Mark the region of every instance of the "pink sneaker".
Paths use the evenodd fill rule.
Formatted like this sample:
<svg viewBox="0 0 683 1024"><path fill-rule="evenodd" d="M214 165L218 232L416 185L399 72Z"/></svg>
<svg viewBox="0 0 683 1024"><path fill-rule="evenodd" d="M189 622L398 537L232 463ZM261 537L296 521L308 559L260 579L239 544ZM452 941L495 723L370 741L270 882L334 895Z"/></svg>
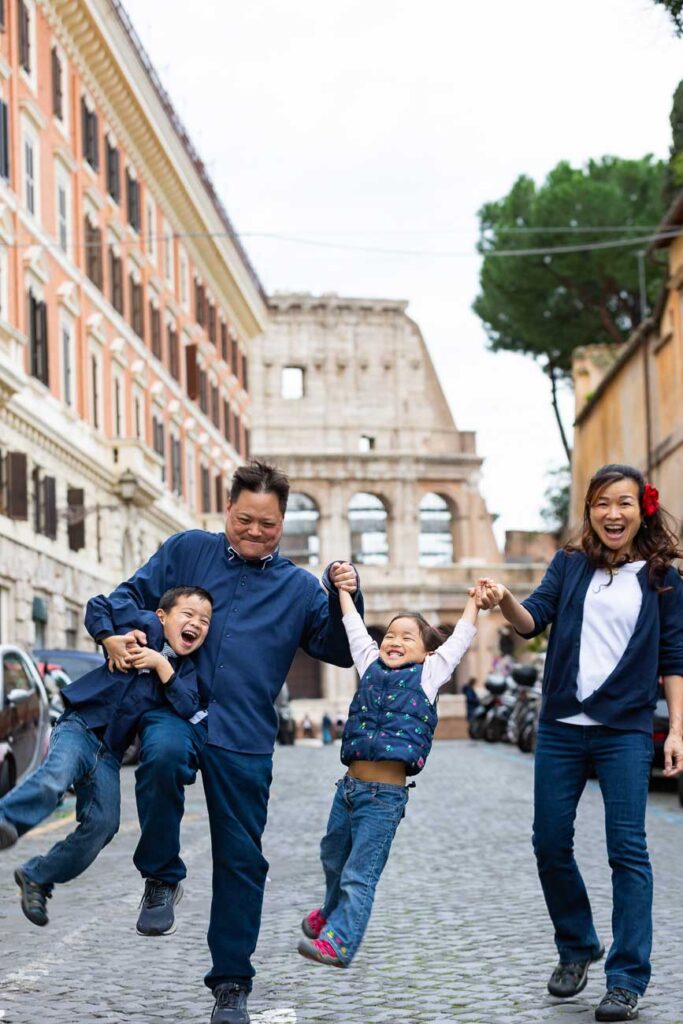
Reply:
<svg viewBox="0 0 683 1024"><path fill-rule="evenodd" d="M319 939L313 940L306 938L302 938L298 945L298 952L303 956L322 964L343 968L346 966L339 958L334 948L328 941Z"/></svg>
<svg viewBox="0 0 683 1024"><path fill-rule="evenodd" d="M302 932L310 939L317 939L326 923L326 919L321 913L320 909L316 908L305 917L301 923Z"/></svg>

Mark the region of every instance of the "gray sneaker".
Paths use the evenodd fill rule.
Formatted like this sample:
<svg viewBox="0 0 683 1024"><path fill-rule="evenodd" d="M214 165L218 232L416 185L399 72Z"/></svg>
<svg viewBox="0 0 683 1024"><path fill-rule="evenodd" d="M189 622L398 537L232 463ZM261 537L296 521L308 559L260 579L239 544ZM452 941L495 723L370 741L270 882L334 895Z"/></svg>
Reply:
<svg viewBox="0 0 683 1024"><path fill-rule="evenodd" d="M237 983L226 983L217 986L213 991L216 1001L209 1024L250 1024L250 1018L247 1008L248 991Z"/></svg>
<svg viewBox="0 0 683 1024"><path fill-rule="evenodd" d="M23 913L33 924L41 927L48 924L48 918L46 901L51 897L52 885L42 885L29 879L21 868L17 868L14 873L14 878L20 890L21 905Z"/></svg>
<svg viewBox="0 0 683 1024"><path fill-rule="evenodd" d="M137 934L148 936L159 936L171 934L176 930L174 915L174 907L181 899L183 892L182 884L170 885L160 880L149 878L145 879L145 889L140 904L140 912L136 926Z"/></svg>

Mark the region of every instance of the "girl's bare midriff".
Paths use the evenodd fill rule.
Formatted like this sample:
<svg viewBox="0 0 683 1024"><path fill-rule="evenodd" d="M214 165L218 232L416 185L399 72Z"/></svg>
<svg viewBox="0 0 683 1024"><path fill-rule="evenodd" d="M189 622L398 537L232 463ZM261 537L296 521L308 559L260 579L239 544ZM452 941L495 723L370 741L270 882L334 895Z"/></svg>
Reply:
<svg viewBox="0 0 683 1024"><path fill-rule="evenodd" d="M348 769L348 774L363 781L383 783L402 786L406 785L406 768L405 763L393 760L371 761L360 760L352 762Z"/></svg>

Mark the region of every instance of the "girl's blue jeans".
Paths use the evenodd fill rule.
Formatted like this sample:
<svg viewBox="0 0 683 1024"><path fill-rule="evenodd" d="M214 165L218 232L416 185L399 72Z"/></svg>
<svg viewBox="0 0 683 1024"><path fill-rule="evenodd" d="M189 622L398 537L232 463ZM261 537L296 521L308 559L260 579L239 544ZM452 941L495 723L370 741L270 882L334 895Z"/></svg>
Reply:
<svg viewBox="0 0 683 1024"><path fill-rule="evenodd" d="M557 722L540 722L535 761L535 809L533 841L544 897L555 928L555 940L561 961L587 961L601 948L594 926L588 895L573 853L574 824L578 802L594 764L604 802L607 850L612 874L613 904L612 922L613 942L605 964L608 987L620 987L643 995L650 979L650 956L652 941L652 874L646 843L645 814L653 747L651 735L599 726L586 727Z"/></svg>
<svg viewBox="0 0 683 1024"><path fill-rule="evenodd" d="M371 914L376 887L387 860L393 839L404 812L408 797L408 788L396 785L363 781L347 775L336 783L337 790L331 809L326 833L321 842L321 859L326 881L326 895L321 911L327 922L320 936L332 944L341 962L348 966L359 948Z"/></svg>
<svg viewBox="0 0 683 1024"><path fill-rule="evenodd" d="M21 836L53 813L67 788L73 786L76 793L76 812L77 828L64 839L56 843L45 855L33 857L21 866L28 879L50 888L55 883L67 882L83 872L118 831L120 816L120 796L119 763L76 713L70 711L62 716L52 732L48 754L42 765L0 801L0 816L13 824Z"/></svg>

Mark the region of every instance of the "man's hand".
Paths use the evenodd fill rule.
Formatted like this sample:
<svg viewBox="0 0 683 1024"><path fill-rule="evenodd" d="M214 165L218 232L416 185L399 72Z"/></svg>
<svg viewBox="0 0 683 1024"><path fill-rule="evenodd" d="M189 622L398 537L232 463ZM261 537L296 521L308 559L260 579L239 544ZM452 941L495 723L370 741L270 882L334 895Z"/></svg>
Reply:
<svg viewBox="0 0 683 1024"><path fill-rule="evenodd" d="M350 594L355 593L357 589L356 574L352 564L345 562L333 564L330 570L330 580L339 591L345 591Z"/></svg>
<svg viewBox="0 0 683 1024"><path fill-rule="evenodd" d="M678 733L670 732L664 744L664 769L663 773L665 777L670 778L683 774L683 738Z"/></svg>
<svg viewBox="0 0 683 1024"><path fill-rule="evenodd" d="M129 670L131 666L128 650L130 646L147 645L147 640L145 631L136 629L122 635L113 635L102 642L108 657L108 666L110 671L117 669L124 672Z"/></svg>

